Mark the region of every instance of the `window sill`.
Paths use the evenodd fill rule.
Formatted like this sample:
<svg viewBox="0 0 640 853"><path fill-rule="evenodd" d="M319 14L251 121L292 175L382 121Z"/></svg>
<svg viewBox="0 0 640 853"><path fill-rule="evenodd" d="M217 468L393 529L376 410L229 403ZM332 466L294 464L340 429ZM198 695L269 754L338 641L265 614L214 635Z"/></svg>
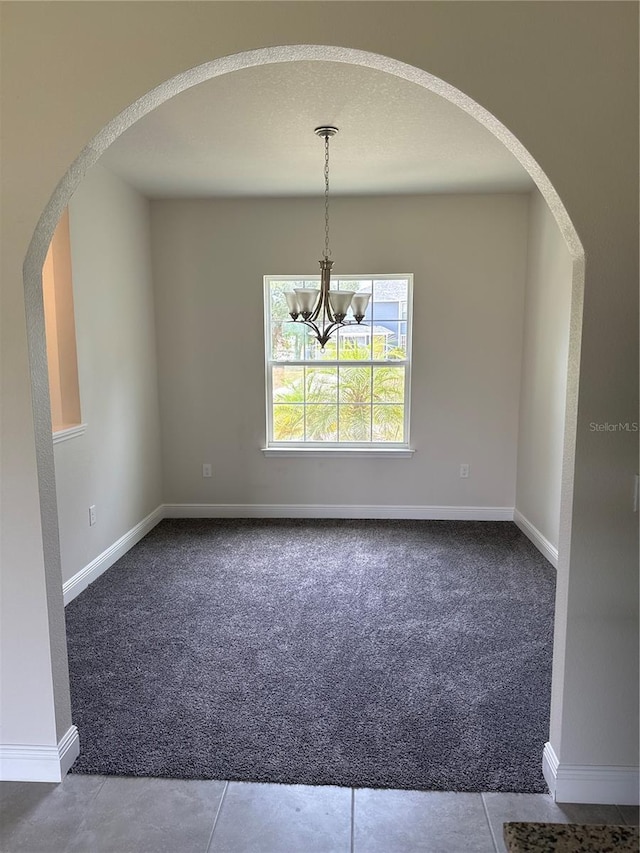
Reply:
<svg viewBox="0 0 640 853"><path fill-rule="evenodd" d="M309 447L268 447L262 449L263 456L286 458L298 457L315 458L353 458L357 457L366 458L411 458L416 450L409 448L357 448L353 447L339 448L333 447L329 448Z"/></svg>
<svg viewBox="0 0 640 853"><path fill-rule="evenodd" d="M87 423L73 426L52 433L53 444L60 443L84 434L87 428Z"/></svg>

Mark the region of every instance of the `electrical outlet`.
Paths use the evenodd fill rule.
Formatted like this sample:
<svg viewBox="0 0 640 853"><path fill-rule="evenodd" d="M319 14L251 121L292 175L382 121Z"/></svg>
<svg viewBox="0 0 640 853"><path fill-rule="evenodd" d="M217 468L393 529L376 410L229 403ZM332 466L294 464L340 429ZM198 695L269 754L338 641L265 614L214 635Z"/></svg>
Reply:
<svg viewBox="0 0 640 853"><path fill-rule="evenodd" d="M96 506L92 504L89 508L89 526L91 526L95 525L97 520L96 511Z"/></svg>
<svg viewBox="0 0 640 853"><path fill-rule="evenodd" d="M460 466L459 473L459 477L462 478L468 478L469 476L469 472L470 468L469 464L463 463L461 463Z"/></svg>
<svg viewBox="0 0 640 853"><path fill-rule="evenodd" d="M212 465L208 463L206 463L202 465L202 474L203 478L208 478L212 477Z"/></svg>

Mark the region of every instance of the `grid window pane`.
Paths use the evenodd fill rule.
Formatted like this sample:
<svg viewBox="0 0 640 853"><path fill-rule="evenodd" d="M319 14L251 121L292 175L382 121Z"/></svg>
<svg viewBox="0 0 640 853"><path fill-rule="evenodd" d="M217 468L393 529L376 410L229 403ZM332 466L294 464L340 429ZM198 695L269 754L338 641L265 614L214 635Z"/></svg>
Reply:
<svg viewBox="0 0 640 853"><path fill-rule="evenodd" d="M408 300L408 281L404 279L376 279L373 283L373 310L372 315L374 322L396 321L402 318L403 306Z"/></svg>
<svg viewBox="0 0 640 853"><path fill-rule="evenodd" d="M373 409L373 441L386 442L402 442L404 439L404 406L388 404L374 404Z"/></svg>
<svg viewBox="0 0 640 853"><path fill-rule="evenodd" d="M307 441L328 441L335 442L337 438L338 422L337 405L312 404L306 405L306 421L305 436Z"/></svg>
<svg viewBox="0 0 640 853"><path fill-rule="evenodd" d="M404 385L405 379L405 370L404 366L399 367L393 366L373 367L373 400L377 402L394 403L403 403L405 391Z"/></svg>
<svg viewBox="0 0 640 853"><path fill-rule="evenodd" d="M336 403L338 386L338 371L336 367L306 367L306 400L308 404L321 403Z"/></svg>
<svg viewBox="0 0 640 853"><path fill-rule="evenodd" d="M403 331L406 330L406 322L390 321L385 321L383 325L374 323L374 359L379 360L406 360L407 356L406 345L406 334L402 335Z"/></svg>
<svg viewBox="0 0 640 853"><path fill-rule="evenodd" d="M272 374L272 391L274 403L290 403L303 404L305 399L304 396L304 368L293 366L274 366Z"/></svg>
<svg viewBox="0 0 640 853"><path fill-rule="evenodd" d="M389 357L389 353L392 347L391 342L393 335L393 331L386 326L374 323L372 333L372 358L375 360L387 360Z"/></svg>
<svg viewBox="0 0 640 853"><path fill-rule="evenodd" d="M305 356L305 347L307 335L307 328L291 321L279 321L271 324L271 360L276 361L290 361L303 360Z"/></svg>
<svg viewBox="0 0 640 853"><path fill-rule="evenodd" d="M368 366L354 367L341 367L339 375L339 400L341 404L354 404L371 403L372 368Z"/></svg>
<svg viewBox="0 0 640 853"><path fill-rule="evenodd" d="M372 285L372 279L345 279L341 278L337 281L336 285L338 289L364 293L371 293Z"/></svg>
<svg viewBox="0 0 640 853"><path fill-rule="evenodd" d="M305 409L304 405L291 405L275 404L273 407L273 432L275 441L304 441L304 415Z"/></svg>
<svg viewBox="0 0 640 853"><path fill-rule="evenodd" d="M339 442L371 442L371 407L368 405L340 405L339 410Z"/></svg>
<svg viewBox="0 0 640 853"><path fill-rule="evenodd" d="M337 333L339 352L338 357L340 361L369 361L371 358L371 339L372 331L371 324L364 321L362 323L340 328Z"/></svg>

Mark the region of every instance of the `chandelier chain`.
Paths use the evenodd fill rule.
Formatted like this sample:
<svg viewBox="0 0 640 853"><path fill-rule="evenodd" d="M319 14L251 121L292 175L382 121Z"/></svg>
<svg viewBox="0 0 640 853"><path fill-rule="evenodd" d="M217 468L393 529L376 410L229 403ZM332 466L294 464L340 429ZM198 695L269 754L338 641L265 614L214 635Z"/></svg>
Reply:
<svg viewBox="0 0 640 853"><path fill-rule="evenodd" d="M329 139L338 133L338 128L330 125L323 125L315 128L313 133L324 139L324 178L325 240L323 257L320 261L320 288L296 288L286 293L288 310L292 322L299 322L308 327L323 351L331 337L340 327L359 325L364 320L370 295L348 290L331 290L331 271L333 267L329 245L330 236L329 225ZM348 310L352 311L353 319L347 320Z"/></svg>
<svg viewBox="0 0 640 853"><path fill-rule="evenodd" d="M325 241L324 258L327 259L330 257L331 253L329 246L329 134L324 135L325 149L324 175L325 183L325 191L324 195L325 199Z"/></svg>

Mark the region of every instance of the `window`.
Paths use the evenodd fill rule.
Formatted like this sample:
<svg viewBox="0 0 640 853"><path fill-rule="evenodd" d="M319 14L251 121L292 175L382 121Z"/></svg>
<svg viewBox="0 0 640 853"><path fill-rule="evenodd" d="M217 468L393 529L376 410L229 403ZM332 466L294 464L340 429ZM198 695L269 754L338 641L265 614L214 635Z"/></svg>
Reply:
<svg viewBox="0 0 640 853"><path fill-rule="evenodd" d="M407 275L332 277L332 288L373 294L361 325L341 327L332 337L323 351L310 330L300 322L291 322L284 293L298 287L319 287L319 277L296 278L280 276L265 276L265 315L268 449L362 449L399 450L409 448L409 410L412 276Z"/></svg>
<svg viewBox="0 0 640 853"><path fill-rule="evenodd" d="M78 433L81 422L73 296L69 219L68 210L65 210L56 228L43 266L42 277L52 425L55 441L65 439Z"/></svg>

